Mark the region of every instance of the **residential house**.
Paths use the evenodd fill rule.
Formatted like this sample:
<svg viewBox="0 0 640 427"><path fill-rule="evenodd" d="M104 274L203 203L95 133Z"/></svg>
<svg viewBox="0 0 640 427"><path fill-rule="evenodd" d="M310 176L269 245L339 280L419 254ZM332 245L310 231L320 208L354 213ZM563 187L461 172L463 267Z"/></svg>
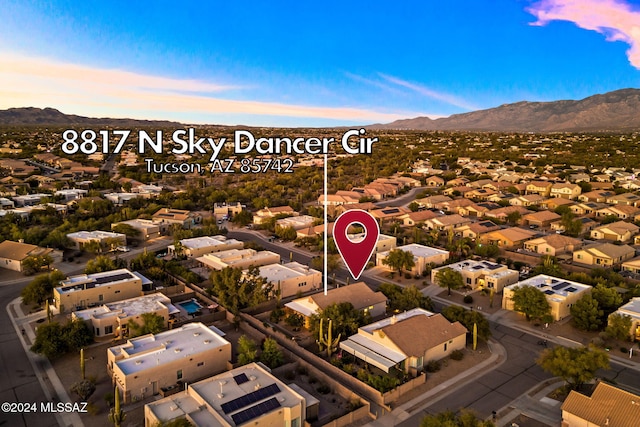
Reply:
<svg viewBox="0 0 640 427"><path fill-rule="evenodd" d="M592 202L583 202L585 203L580 203L573 205L569 207L572 213L577 216L590 215L595 216L596 211L608 207L608 205L604 203Z"/></svg>
<svg viewBox="0 0 640 427"><path fill-rule="evenodd" d="M320 288L322 284L322 273L305 265L295 262L291 262L283 264L270 264L258 267L260 277L265 278L266 282L272 284L274 292L279 291L281 298L286 298Z"/></svg>
<svg viewBox="0 0 640 427"><path fill-rule="evenodd" d="M566 206L571 207L574 203L574 201L568 199L560 198L553 198L549 199L546 199L541 202L540 205L542 208L555 211L558 207L562 206Z"/></svg>
<svg viewBox="0 0 640 427"><path fill-rule="evenodd" d="M172 305L170 299L162 293L153 293L124 300L108 303L100 306L72 312L72 319L85 321L96 337L122 338L128 336L129 330L129 326L128 322L132 321L142 326L145 323L141 316L146 313L152 313L163 318L163 328L168 328L170 316L180 313L179 309Z"/></svg>
<svg viewBox="0 0 640 427"><path fill-rule="evenodd" d="M538 194L548 199L551 193L552 183L547 181L532 181L526 185L526 194Z"/></svg>
<svg viewBox="0 0 640 427"><path fill-rule="evenodd" d="M357 282L357 283L328 290L326 296L323 291L305 297L296 299L290 302L285 304L285 307L301 315L305 318L305 327L309 328L311 316L318 314L331 305L346 302L350 303L356 310L367 313L373 318L386 314L387 298L382 292L374 291L364 282Z"/></svg>
<svg viewBox="0 0 640 427"><path fill-rule="evenodd" d="M570 253L582 247L582 240L559 234L552 234L533 239L525 242L524 247L525 250L538 253L544 255L557 256L566 253Z"/></svg>
<svg viewBox="0 0 640 427"><path fill-rule="evenodd" d="M453 199L455 200L441 202L434 205L434 208L437 209L448 212L460 214L460 211L470 206L475 205L473 201L465 198Z"/></svg>
<svg viewBox="0 0 640 427"><path fill-rule="evenodd" d="M377 209L371 210L369 213L381 224L387 223L394 220L399 220L402 216L410 211L409 209L402 207L386 207L388 208Z"/></svg>
<svg viewBox="0 0 640 427"><path fill-rule="evenodd" d="M532 286L544 293L551 308L551 315L556 322L570 316L570 307L585 295L591 292L592 287L587 285L542 274L516 283L506 287L503 290L502 308L508 310L514 310L513 292L515 288L525 286Z"/></svg>
<svg viewBox="0 0 640 427"><path fill-rule="evenodd" d="M632 219L636 217L640 212L640 208L634 206L628 205L615 205L603 208L596 211L596 217L603 217L612 216L616 217L621 220Z"/></svg>
<svg viewBox="0 0 640 427"><path fill-rule="evenodd" d="M148 285L152 282L138 272L132 272L127 269L120 269L90 274L83 274L69 277L53 289L54 307L61 313L68 311L75 311L100 305L141 296L144 285Z"/></svg>
<svg viewBox="0 0 640 427"><path fill-rule="evenodd" d="M280 219L276 220L276 227L285 228L290 227L297 231L303 229L308 228L312 226L314 222L319 219L308 215L300 215Z"/></svg>
<svg viewBox="0 0 640 427"><path fill-rule="evenodd" d="M296 233L298 238L306 238L317 237L323 235L325 231L325 227L324 224L318 224L320 225L311 226L297 230L296 229ZM335 223L331 222L327 224L327 237L333 237L333 231Z"/></svg>
<svg viewBox="0 0 640 427"><path fill-rule="evenodd" d="M134 229L138 231L138 235L135 237L145 241L150 240L155 238L160 237L160 226L151 220L143 219L133 219L111 224L112 229L117 228L118 225L123 224L130 226Z"/></svg>
<svg viewBox="0 0 640 427"><path fill-rule="evenodd" d="M62 260L62 252L49 248L43 248L35 245L7 240L5 240L0 243L0 268L2 268L19 272L23 272L24 268L23 264L25 260L31 257L39 257L50 256L54 264Z"/></svg>
<svg viewBox="0 0 640 427"><path fill-rule="evenodd" d="M609 243L597 243L586 246L580 250L574 251L573 256L573 262L587 265L609 267L620 264L625 261L635 257L635 250L633 247L626 245L616 245Z"/></svg>
<svg viewBox="0 0 640 427"><path fill-rule="evenodd" d="M628 242L632 240L633 236L637 234L640 228L634 224L623 221L618 221L613 223L607 224L593 229L590 233L591 238L598 240L609 240L623 242Z"/></svg>
<svg viewBox="0 0 640 427"><path fill-rule="evenodd" d="M473 240L477 239L481 235L492 231L499 230L501 227L492 222L488 220L476 222L470 224L466 224L455 229L456 233L458 233L464 238L469 238Z"/></svg>
<svg viewBox="0 0 640 427"><path fill-rule="evenodd" d="M431 282L438 285L437 276L438 272L444 269L449 268L460 273L466 286L476 289L492 289L496 292L501 292L504 287L517 282L519 278L519 272L515 270L511 270L505 265L484 260L480 261L470 260L466 260L432 269L431 274Z"/></svg>
<svg viewBox="0 0 640 427"><path fill-rule="evenodd" d="M525 215L531 212L531 211L521 206L509 206L495 209L486 212L484 217L493 218L502 221L506 221L510 214L517 212L521 216Z"/></svg>
<svg viewBox="0 0 640 427"><path fill-rule="evenodd" d="M156 334L150 334L130 339L124 344L107 348L107 368L113 382L122 394L124 403L135 402L160 393L164 389L175 386L179 387L225 371L231 359L231 343L222 337L219 332L199 322L193 322L178 328Z"/></svg>
<svg viewBox="0 0 640 427"><path fill-rule="evenodd" d="M602 203L606 202L607 198L612 197L610 196L615 196L615 193L611 191L601 190L594 190L589 192L578 195L578 201L583 202L593 202Z"/></svg>
<svg viewBox="0 0 640 427"><path fill-rule="evenodd" d="M517 227L511 227L509 228L493 231L480 236L480 242L484 244L494 244L502 248L512 248L523 245L525 241L529 240L537 235L537 233L530 230Z"/></svg>
<svg viewBox="0 0 640 427"><path fill-rule="evenodd" d="M420 199L416 199L415 202L420 206L425 208L430 209L434 208L436 204L453 200L453 199L447 196L441 195L436 195Z"/></svg>
<svg viewBox="0 0 640 427"><path fill-rule="evenodd" d="M444 185L445 183L444 179L440 178L442 177L436 176L435 175L426 179L426 185L429 187L440 187Z"/></svg>
<svg viewBox="0 0 640 427"><path fill-rule="evenodd" d="M634 297L625 304L623 306L619 307L617 311L613 313L618 315L625 316L629 316L631 319L631 327L629 331L629 337L636 341L640 340L640 297ZM640 270L637 265L638 264L636 259L636 265L634 266L636 273ZM608 318L611 319L611 314Z"/></svg>
<svg viewBox="0 0 640 427"><path fill-rule="evenodd" d="M636 194L632 193L623 193L621 194L615 195L607 198L606 202L610 204L617 205L621 205L640 206L640 196Z"/></svg>
<svg viewBox="0 0 640 427"><path fill-rule="evenodd" d="M328 194L325 199L324 195L319 196L317 200L318 204L324 206L336 206L356 204L359 203L360 196L356 197L333 194ZM270 217L266 215L257 220L254 215L254 222L261 223L266 219Z"/></svg>
<svg viewBox="0 0 640 427"><path fill-rule="evenodd" d="M426 210L421 210L423 211L410 212L403 215L397 218L402 221L403 226L415 226L418 224L423 223L428 220L435 218L439 215L432 211Z"/></svg>
<svg viewBox="0 0 640 427"><path fill-rule="evenodd" d="M541 210L543 211L534 212L523 216L523 223L526 225L531 225L541 227L548 227L552 222L562 219L561 215L551 211L545 210Z"/></svg>
<svg viewBox="0 0 640 427"><path fill-rule="evenodd" d="M475 190L471 188L465 185L466 186L460 186L450 187L446 188L443 192L443 195L449 196L453 196L455 197L460 196L464 197L465 194L469 192L474 191Z"/></svg>
<svg viewBox="0 0 640 427"><path fill-rule="evenodd" d="M514 197L509 200L509 204L513 206L524 206L524 207L540 205L546 198L538 194L527 194L529 195L518 196Z"/></svg>
<svg viewBox="0 0 640 427"><path fill-rule="evenodd" d="M180 244L178 248L174 245L168 245L168 255L172 256L176 256L180 254L180 252L188 258L196 258L204 255L208 253L218 252L233 249L242 249L244 246L243 242L220 235L214 236L206 236L184 239L180 240Z"/></svg>
<svg viewBox="0 0 640 427"><path fill-rule="evenodd" d="M186 390L146 404L144 408L145 427L154 427L185 418L193 427L212 427L261 426L278 426L301 427L306 424L307 406L312 404L309 395L305 396L303 391L294 389L295 384L287 385L271 374L269 370L259 363L251 363L189 385ZM310 407L308 412L313 412Z"/></svg>
<svg viewBox="0 0 640 427"><path fill-rule="evenodd" d="M85 197L83 196L89 192L83 189L78 189L74 188L72 189L65 189L59 190L54 192L54 196L58 196L63 198L65 202L68 202L79 199Z"/></svg>
<svg viewBox="0 0 640 427"><path fill-rule="evenodd" d="M37 193L35 194L31 194L19 196L12 197L14 202L16 206L20 207L27 206L32 206L40 204L43 202L43 199L50 198L53 196L51 194Z"/></svg>
<svg viewBox="0 0 640 427"><path fill-rule="evenodd" d="M440 314L434 314L422 309L414 309L362 327L358 329L358 333L339 343L341 349L386 372L395 367L414 377L421 372L429 361L442 359L456 350L465 349L467 329L458 322L451 323Z"/></svg>
<svg viewBox="0 0 640 427"><path fill-rule="evenodd" d="M438 216L424 222L429 229L441 231L453 229L471 223L470 219L457 214L452 215Z"/></svg>
<svg viewBox="0 0 640 427"><path fill-rule="evenodd" d="M383 234L379 234L373 253L376 254L380 252L389 251L397 247L397 240L395 236L392 236ZM355 234L348 234L348 238L353 242L358 242L363 240L365 236L365 233L359 233Z"/></svg>
<svg viewBox="0 0 640 427"><path fill-rule="evenodd" d="M66 236L73 244L75 249L81 250L87 245L95 241L100 247L106 250L112 250L119 246L125 246L127 243L126 234L104 231L97 230L95 231L80 231L67 234Z"/></svg>
<svg viewBox="0 0 640 427"><path fill-rule="evenodd" d="M396 249L411 253L413 255L415 264L411 271L413 275L421 274L430 264L439 265L447 261L449 257L449 252L444 250L417 244L408 244L410 245L401 246ZM390 251L385 251L376 253L376 265L381 266L386 265L382 262L389 256Z"/></svg>
<svg viewBox="0 0 640 427"><path fill-rule="evenodd" d="M552 185L550 193L550 197L563 198L572 200L577 198L581 193L581 188L579 185L571 183L557 183Z"/></svg>
<svg viewBox="0 0 640 427"><path fill-rule="evenodd" d="M253 249L231 249L213 253L208 253L195 259L206 267L213 270L222 270L226 268L239 268L244 270L252 267L257 267L272 264L280 263L280 255L270 251L257 251Z"/></svg>
<svg viewBox="0 0 640 427"><path fill-rule="evenodd" d="M173 225L177 225L184 229L190 229L202 220L200 216L187 210L183 210L167 208L162 208L152 215L152 219L155 223L168 226L167 228Z"/></svg>
<svg viewBox="0 0 640 427"><path fill-rule="evenodd" d="M571 391L561 406L562 414L562 427L637 427L640 419L640 396L610 385L604 382L598 382L592 394L588 396L574 390Z"/></svg>

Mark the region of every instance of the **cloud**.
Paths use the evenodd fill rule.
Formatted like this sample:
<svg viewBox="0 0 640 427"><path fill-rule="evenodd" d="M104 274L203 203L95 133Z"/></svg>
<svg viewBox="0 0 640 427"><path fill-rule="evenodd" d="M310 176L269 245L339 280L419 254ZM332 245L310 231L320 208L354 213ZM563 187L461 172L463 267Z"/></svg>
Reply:
<svg viewBox="0 0 640 427"><path fill-rule="evenodd" d="M386 81L405 88L426 97L434 99L468 110L478 110L479 108L459 98L449 94L432 90L426 87L400 79L396 77L391 76L381 73L377 73Z"/></svg>
<svg viewBox="0 0 640 427"><path fill-rule="evenodd" d="M632 9L632 5L622 1L612 0L543 0L530 6L527 11L536 17L537 21L531 24L541 26L555 20L569 21L584 29L595 31L606 36L606 41L622 41L630 45L627 54L629 61L635 68L640 69L640 11Z"/></svg>
<svg viewBox="0 0 640 427"><path fill-rule="evenodd" d="M382 112L365 109L345 107L322 107L272 102L226 99L221 96L224 92L248 88L234 85L221 85L195 80L176 79L136 73L120 70L104 69L0 52L0 108L28 106L64 108L66 112L85 115L91 114L104 116L146 118L169 117L174 114L201 116L211 114L210 122L215 121L215 115L253 115L327 119L343 121L366 122L376 121L387 122L408 117L403 114ZM140 112L147 114L159 113L154 117L139 117Z"/></svg>

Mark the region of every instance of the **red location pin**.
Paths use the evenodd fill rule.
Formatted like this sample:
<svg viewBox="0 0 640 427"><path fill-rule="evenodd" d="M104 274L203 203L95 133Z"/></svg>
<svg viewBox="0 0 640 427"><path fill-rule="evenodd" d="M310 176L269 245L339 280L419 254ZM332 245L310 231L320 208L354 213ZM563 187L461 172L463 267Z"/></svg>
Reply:
<svg viewBox="0 0 640 427"><path fill-rule="evenodd" d="M378 224L376 220L370 213L363 210L355 209L343 212L336 220L333 231L335 243L342 258L349 271L356 281L359 278L363 271L376 246L380 232ZM365 235L363 240L358 242L353 242L348 238L347 233L349 226L355 223L359 223L364 227Z"/></svg>

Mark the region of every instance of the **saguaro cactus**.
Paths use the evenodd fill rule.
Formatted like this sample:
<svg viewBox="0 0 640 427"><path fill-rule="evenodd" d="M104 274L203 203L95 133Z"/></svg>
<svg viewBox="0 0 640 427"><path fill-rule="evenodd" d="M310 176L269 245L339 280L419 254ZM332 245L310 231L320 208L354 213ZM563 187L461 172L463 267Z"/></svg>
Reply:
<svg viewBox="0 0 640 427"><path fill-rule="evenodd" d="M111 423L113 423L115 427L121 427L122 423L126 417L126 414L122 410L120 406L120 394L117 385L114 388L114 407L110 411L108 418Z"/></svg>
<svg viewBox="0 0 640 427"><path fill-rule="evenodd" d="M477 323L474 323L473 332L473 350L475 351L477 347L477 333L478 335L477 327Z"/></svg>
<svg viewBox="0 0 640 427"><path fill-rule="evenodd" d="M323 331L323 318L321 318L320 323L319 334L319 338L317 342L321 351L323 350L323 346L326 346L327 356L328 358L336 351L338 344L340 340L341 335L340 333L336 339L332 339L332 321L330 318L328 328L326 334Z"/></svg>
<svg viewBox="0 0 640 427"><path fill-rule="evenodd" d="M82 380L85 380L85 363L84 352L84 348L81 348L80 351L80 367Z"/></svg>

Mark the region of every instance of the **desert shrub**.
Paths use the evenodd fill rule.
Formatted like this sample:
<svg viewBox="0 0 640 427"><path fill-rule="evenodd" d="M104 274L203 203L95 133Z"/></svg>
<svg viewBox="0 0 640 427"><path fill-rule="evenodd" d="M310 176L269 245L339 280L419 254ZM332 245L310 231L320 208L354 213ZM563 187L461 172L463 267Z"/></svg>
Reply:
<svg viewBox="0 0 640 427"><path fill-rule="evenodd" d="M432 360L427 363L426 368L425 366L426 371L431 373L439 371L441 367L441 365L440 361Z"/></svg>
<svg viewBox="0 0 640 427"><path fill-rule="evenodd" d="M473 297L470 295L465 295L463 299L463 301L465 304L469 304L473 303Z"/></svg>
<svg viewBox="0 0 640 427"><path fill-rule="evenodd" d="M464 353L460 350L455 350L451 352L450 357L453 361L454 360L458 361L463 359L464 355Z"/></svg>

